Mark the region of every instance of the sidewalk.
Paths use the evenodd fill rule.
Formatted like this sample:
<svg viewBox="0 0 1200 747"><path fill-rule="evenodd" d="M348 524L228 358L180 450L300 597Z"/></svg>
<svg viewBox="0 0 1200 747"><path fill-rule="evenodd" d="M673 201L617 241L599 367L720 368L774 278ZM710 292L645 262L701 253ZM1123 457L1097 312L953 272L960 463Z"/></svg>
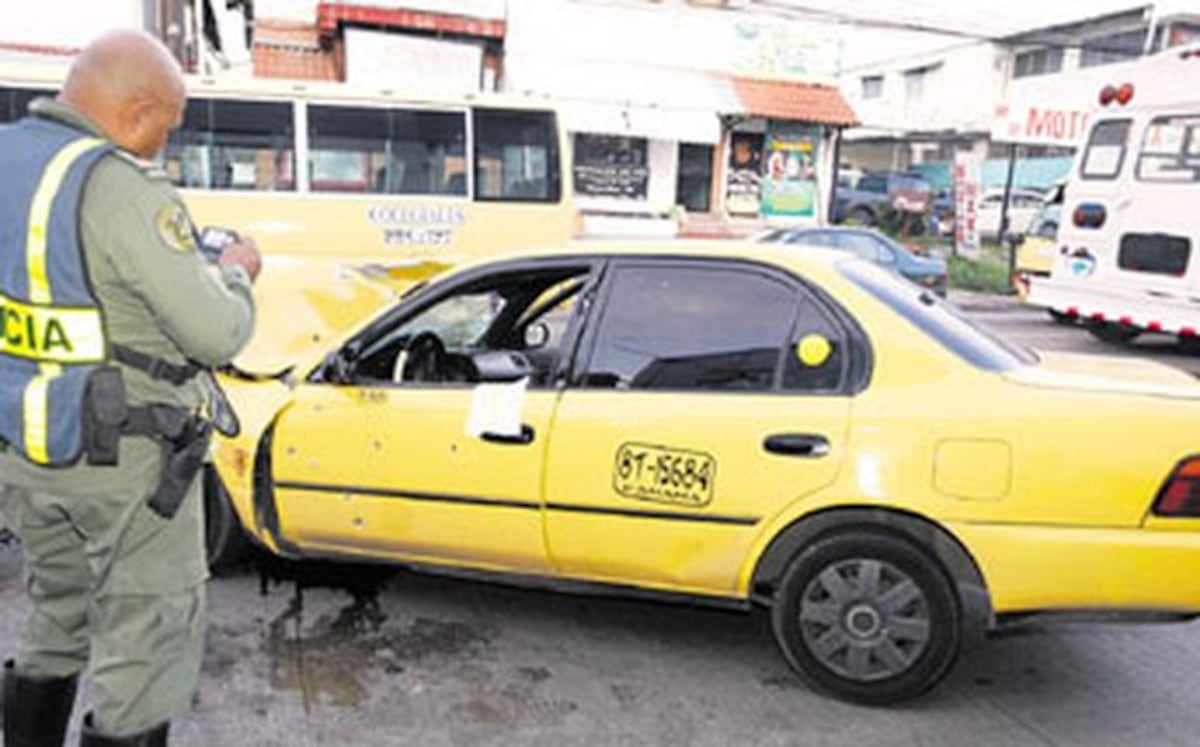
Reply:
<svg viewBox="0 0 1200 747"><path fill-rule="evenodd" d="M996 294L967 290L950 288L948 294L947 299L960 308L969 311L979 311L1002 312L1017 311L1023 308L1023 304L1016 294Z"/></svg>

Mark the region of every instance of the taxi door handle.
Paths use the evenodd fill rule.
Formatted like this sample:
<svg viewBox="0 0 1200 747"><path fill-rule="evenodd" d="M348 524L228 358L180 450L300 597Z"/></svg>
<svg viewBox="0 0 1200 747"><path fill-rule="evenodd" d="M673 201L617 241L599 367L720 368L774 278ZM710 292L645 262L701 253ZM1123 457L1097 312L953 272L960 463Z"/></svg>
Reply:
<svg viewBox="0 0 1200 747"><path fill-rule="evenodd" d="M514 445L525 445L530 443L534 440L535 434L534 427L522 423L519 434L501 434L488 431L481 432L480 436L483 440L490 443Z"/></svg>
<svg viewBox="0 0 1200 747"><path fill-rule="evenodd" d="M812 434L775 434L764 438L763 447L767 452L789 456L811 457L813 458L826 456L830 450L830 444L824 436Z"/></svg>

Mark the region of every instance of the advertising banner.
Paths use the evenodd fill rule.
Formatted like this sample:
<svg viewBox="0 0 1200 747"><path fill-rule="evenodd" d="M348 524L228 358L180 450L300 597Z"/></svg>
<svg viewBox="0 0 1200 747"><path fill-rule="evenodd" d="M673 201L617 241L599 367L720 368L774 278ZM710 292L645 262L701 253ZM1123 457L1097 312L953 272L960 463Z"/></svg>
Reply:
<svg viewBox="0 0 1200 747"><path fill-rule="evenodd" d="M954 225L955 237L955 254L974 257L980 250L980 235L977 212L981 186L982 159L971 153L956 153L954 163L955 215Z"/></svg>
<svg viewBox="0 0 1200 747"><path fill-rule="evenodd" d="M761 200L763 214L768 216L811 217L816 216L818 197L817 174L817 161L821 139L821 127L772 122L769 127L765 143L766 167L762 180Z"/></svg>

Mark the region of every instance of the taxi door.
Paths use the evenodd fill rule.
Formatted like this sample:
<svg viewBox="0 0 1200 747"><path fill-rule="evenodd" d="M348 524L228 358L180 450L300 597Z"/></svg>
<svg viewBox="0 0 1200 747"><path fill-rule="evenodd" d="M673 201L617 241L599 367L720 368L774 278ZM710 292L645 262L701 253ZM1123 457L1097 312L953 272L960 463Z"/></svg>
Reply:
<svg viewBox="0 0 1200 747"><path fill-rule="evenodd" d="M370 556L532 573L549 569L544 538L542 491L545 451L558 392L553 375L573 346L582 290L593 278L594 262L570 256L564 259L516 262L465 274L458 280L412 296L346 344L329 373L303 385L294 406L278 421L273 467L283 530L303 540L305 546ZM490 418L507 412L501 424Z"/></svg>
<svg viewBox="0 0 1200 747"><path fill-rule="evenodd" d="M550 558L559 572L596 581L631 584L663 590L727 596L738 596L737 580L751 546L769 520L784 507L832 482L844 457L849 409L849 349L846 332L824 306L797 279L745 261L615 260L602 285L597 319L581 342L581 358L556 412L547 463L546 518Z"/></svg>

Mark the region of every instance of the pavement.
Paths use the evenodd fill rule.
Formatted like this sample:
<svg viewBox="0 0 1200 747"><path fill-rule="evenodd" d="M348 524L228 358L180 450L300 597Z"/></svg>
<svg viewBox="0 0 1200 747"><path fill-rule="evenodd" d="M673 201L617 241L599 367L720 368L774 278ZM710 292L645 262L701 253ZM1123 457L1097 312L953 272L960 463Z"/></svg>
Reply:
<svg viewBox="0 0 1200 747"><path fill-rule="evenodd" d="M985 311L989 312L1004 311L1016 311L1025 308L1016 294L997 294L968 290L951 288L948 292L947 299L963 310L970 311Z"/></svg>

